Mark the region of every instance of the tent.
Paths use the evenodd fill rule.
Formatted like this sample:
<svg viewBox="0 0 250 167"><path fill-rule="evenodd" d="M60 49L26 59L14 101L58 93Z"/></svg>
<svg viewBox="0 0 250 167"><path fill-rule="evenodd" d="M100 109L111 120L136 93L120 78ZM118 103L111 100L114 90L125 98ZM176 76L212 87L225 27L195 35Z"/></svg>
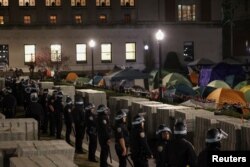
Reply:
<svg viewBox="0 0 250 167"><path fill-rule="evenodd" d="M111 81L114 81L129 80L140 79L148 79L149 77L149 75L140 71L136 69L130 68L126 68L126 69L119 71L113 75L112 74Z"/></svg>
<svg viewBox="0 0 250 167"><path fill-rule="evenodd" d="M78 76L75 72L71 72L69 73L68 73L66 77L66 81L71 81L72 82L77 81L75 80L79 77Z"/></svg>
<svg viewBox="0 0 250 167"><path fill-rule="evenodd" d="M234 89L217 88L217 89L208 95L207 100L211 100L215 101L217 108L222 108L224 104L239 104L243 107L246 107L247 105L247 103L245 99L244 94L240 91L232 90ZM242 111L245 112L249 110L247 110Z"/></svg>
<svg viewBox="0 0 250 167"><path fill-rule="evenodd" d="M185 84L176 84L178 85L168 87L164 93L164 95L167 99L167 100L171 102L175 101L178 102L182 102L186 100L188 98L192 97L196 95L195 91L189 86Z"/></svg>
<svg viewBox="0 0 250 167"><path fill-rule="evenodd" d="M248 85L243 87L240 89L241 93L242 91L247 102L250 102L250 85Z"/></svg>
<svg viewBox="0 0 250 167"><path fill-rule="evenodd" d="M226 82L219 80L215 80L211 82L210 82L207 86L215 88L226 88L230 89L230 87Z"/></svg>
<svg viewBox="0 0 250 167"><path fill-rule="evenodd" d="M89 84L87 83L91 80L89 78L85 77L78 77L75 82L76 87L77 86L81 86L80 87L86 84Z"/></svg>
<svg viewBox="0 0 250 167"><path fill-rule="evenodd" d="M182 75L178 73L171 73L167 75L163 78L162 83L162 85L167 87L170 86L181 84L184 84L190 87L192 87L192 85L190 81L185 77Z"/></svg>
<svg viewBox="0 0 250 167"><path fill-rule="evenodd" d="M204 58L200 58L198 59L197 59L189 63L188 62L188 66L200 66L198 65L202 66L207 65L211 65L215 64L212 60Z"/></svg>
<svg viewBox="0 0 250 167"><path fill-rule="evenodd" d="M96 87L101 80L102 80L103 76L95 75L94 78L94 84ZM92 85L93 83L93 79L90 79L89 84Z"/></svg>
<svg viewBox="0 0 250 167"><path fill-rule="evenodd" d="M235 90L239 90L245 86L250 85L250 81L242 81L238 83L234 88Z"/></svg>
<svg viewBox="0 0 250 167"><path fill-rule="evenodd" d="M193 89L196 93L197 91L197 94L201 97L205 98L212 92L216 89L215 87L207 86L201 86L197 87L194 87Z"/></svg>
<svg viewBox="0 0 250 167"><path fill-rule="evenodd" d="M226 77L232 75L234 75L233 82L231 81L229 81L233 83L229 83L233 86L239 82L245 80L245 73L243 69L240 65L232 65L224 63L219 63L211 67L202 67L202 68L199 75L199 85L204 86L205 86L210 82L216 80L226 80Z"/></svg>
<svg viewBox="0 0 250 167"><path fill-rule="evenodd" d="M159 87L158 80L158 70L152 70L149 74L149 86L150 90L151 90L155 89ZM169 72L164 70L162 70L162 77L165 77L168 73L169 75Z"/></svg>

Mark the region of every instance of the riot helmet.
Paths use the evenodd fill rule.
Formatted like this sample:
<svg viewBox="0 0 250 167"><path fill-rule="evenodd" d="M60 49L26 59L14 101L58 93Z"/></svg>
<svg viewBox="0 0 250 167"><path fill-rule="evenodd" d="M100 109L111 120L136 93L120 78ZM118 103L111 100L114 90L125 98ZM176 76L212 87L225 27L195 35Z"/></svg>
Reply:
<svg viewBox="0 0 250 167"><path fill-rule="evenodd" d="M84 105L84 102L82 97L80 96L78 96L77 98L76 96L75 105L79 106Z"/></svg>
<svg viewBox="0 0 250 167"><path fill-rule="evenodd" d="M162 134L160 133L165 132L172 133L171 129L166 126L165 124L161 124L161 126L160 124L156 132L157 135Z"/></svg>
<svg viewBox="0 0 250 167"><path fill-rule="evenodd" d="M66 105L71 105L73 103L71 98L72 97L68 96L66 98Z"/></svg>
<svg viewBox="0 0 250 167"><path fill-rule="evenodd" d="M212 128L207 131L206 140L205 138L206 143L215 143L221 141L222 139L226 139L228 136L228 134L221 129L217 128Z"/></svg>
<svg viewBox="0 0 250 167"><path fill-rule="evenodd" d="M126 117L127 115L124 109L122 109L118 111L116 115L115 120L117 120L117 121L122 119Z"/></svg>
<svg viewBox="0 0 250 167"><path fill-rule="evenodd" d="M133 120L132 125L139 125L144 122L145 122L145 121L144 117L140 115L136 115Z"/></svg>
<svg viewBox="0 0 250 167"><path fill-rule="evenodd" d="M177 135L186 135L187 133L187 128L185 122L182 120L177 120L174 126L174 134Z"/></svg>
<svg viewBox="0 0 250 167"><path fill-rule="evenodd" d="M91 103L88 103L85 108L86 111L91 110L95 108L95 105Z"/></svg>
<svg viewBox="0 0 250 167"><path fill-rule="evenodd" d="M38 96L36 92L34 92L30 94L30 98L31 102L37 102L38 100Z"/></svg>
<svg viewBox="0 0 250 167"><path fill-rule="evenodd" d="M100 114L102 113L107 114L109 113L109 109L106 105L102 104L100 104L97 109L97 111L96 109L97 113L101 113Z"/></svg>

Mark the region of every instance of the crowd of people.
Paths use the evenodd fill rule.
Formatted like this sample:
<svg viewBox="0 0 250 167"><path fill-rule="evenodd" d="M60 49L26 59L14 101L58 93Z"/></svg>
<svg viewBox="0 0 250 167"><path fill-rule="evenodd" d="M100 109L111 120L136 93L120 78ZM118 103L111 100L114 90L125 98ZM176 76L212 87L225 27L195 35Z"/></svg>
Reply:
<svg viewBox="0 0 250 167"><path fill-rule="evenodd" d="M18 84L11 80L6 80L6 87L1 91L2 112L8 118L15 118L15 110L18 103L17 97L21 97L23 106L25 111L25 117L32 117L38 121L39 131L39 137L41 132L60 139L62 138L62 128L65 123L66 130L65 139L67 143L72 144L69 136L73 133L75 137L75 154L85 154L82 145L85 134L88 138L88 160L92 162L98 162L95 155L97 148L97 144L99 141L100 149L100 167L108 167L108 161L110 154L110 145L113 135L115 139L115 149L119 162L119 167L125 167L129 164L135 167L149 167L148 160L154 158L157 167L207 167L207 155L209 151L220 151L220 141L228 136L222 129L212 128L207 131L206 144L206 148L198 155L196 155L195 149L191 142L186 139L187 133L187 127L184 120L177 120L172 131L170 128L163 124L159 126L156 130L157 143L155 148L149 147L147 136L144 128L145 120L142 114L135 115L130 125L127 120L128 109L121 109L115 113L114 120L110 120L110 110L106 105L102 104L96 107L91 103L86 103L82 96L75 96L74 102L71 97L67 96L65 102L63 100L64 93L60 90L54 90L50 96L47 89L41 90L36 82L31 80L21 80Z"/></svg>

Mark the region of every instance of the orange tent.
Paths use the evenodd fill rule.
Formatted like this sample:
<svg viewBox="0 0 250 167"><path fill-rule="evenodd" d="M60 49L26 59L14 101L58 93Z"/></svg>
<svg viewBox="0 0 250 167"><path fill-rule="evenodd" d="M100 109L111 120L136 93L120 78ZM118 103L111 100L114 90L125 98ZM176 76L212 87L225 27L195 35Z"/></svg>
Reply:
<svg viewBox="0 0 250 167"><path fill-rule="evenodd" d="M74 82L78 77L78 75L76 73L72 72L68 73L68 74L66 78L66 81L69 81Z"/></svg>
<svg viewBox="0 0 250 167"><path fill-rule="evenodd" d="M244 94L242 92L231 89L223 88L218 88L212 92L207 96L207 100L214 100L216 104L217 108L222 108L223 104L227 103L228 104L240 104L242 107L243 108L247 107L247 103L245 99ZM249 111L248 109L243 109L244 114L245 113Z"/></svg>

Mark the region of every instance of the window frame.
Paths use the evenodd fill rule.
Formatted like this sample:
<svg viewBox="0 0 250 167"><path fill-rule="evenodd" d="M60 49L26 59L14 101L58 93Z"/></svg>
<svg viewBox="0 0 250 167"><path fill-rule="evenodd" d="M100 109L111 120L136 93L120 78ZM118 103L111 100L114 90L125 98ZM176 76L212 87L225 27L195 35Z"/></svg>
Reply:
<svg viewBox="0 0 250 167"><path fill-rule="evenodd" d="M196 3L191 3L187 4L178 4L177 7L177 11L178 21L181 22L193 22L197 21L197 12L196 14L197 7ZM190 8L190 10L186 9L182 9L185 8ZM185 14L184 12L185 10Z"/></svg>
<svg viewBox="0 0 250 167"><path fill-rule="evenodd" d="M111 7L111 0L96 0L96 7ZM104 3L105 5L102 4ZM103 1L104 1L105 2L103 2Z"/></svg>
<svg viewBox="0 0 250 167"><path fill-rule="evenodd" d="M36 61L36 45L34 44L24 44L24 64L26 64L35 63ZM32 54L32 52L28 52L27 54L26 49L26 47L30 47L33 46L34 48L32 49L34 49ZM26 61L26 56L30 56L30 61Z"/></svg>
<svg viewBox="0 0 250 167"><path fill-rule="evenodd" d="M1 17L0 21L0 25L4 25L5 23L5 17L2 15L0 15L0 19Z"/></svg>
<svg viewBox="0 0 250 167"><path fill-rule="evenodd" d="M57 7L61 6L62 3L61 0L45 0L45 6L48 7Z"/></svg>
<svg viewBox="0 0 250 167"><path fill-rule="evenodd" d="M126 62L136 62L136 42L126 42L125 45L125 58ZM134 44L134 51L127 51L127 44ZM130 53L134 53L134 59L129 59L127 58L127 54L129 54Z"/></svg>
<svg viewBox="0 0 250 167"><path fill-rule="evenodd" d="M9 6L9 0L0 0L1 6L1 7L5 7Z"/></svg>
<svg viewBox="0 0 250 167"><path fill-rule="evenodd" d="M29 15L24 15L23 17L23 21L24 25L30 25L31 23L31 16Z"/></svg>
<svg viewBox="0 0 250 167"><path fill-rule="evenodd" d="M107 24L108 21L107 16L106 14L100 14L98 18L99 25L100 24ZM105 19L101 19L102 16L106 18Z"/></svg>
<svg viewBox="0 0 250 167"><path fill-rule="evenodd" d="M120 6L123 7L135 7L135 0L120 0Z"/></svg>
<svg viewBox="0 0 250 167"><path fill-rule="evenodd" d="M31 7L36 6L36 0L19 0L18 4L20 8L21 7Z"/></svg>
<svg viewBox="0 0 250 167"><path fill-rule="evenodd" d="M112 61L112 43L108 43L104 42L106 43L101 43L100 48L101 46L101 62L104 63L111 63ZM108 45L110 46L109 50L110 48L110 51L103 51L103 45ZM109 56L111 57L108 59L103 59L104 55L103 57L103 54L111 54Z"/></svg>
<svg viewBox="0 0 250 167"><path fill-rule="evenodd" d="M50 59L52 63L60 63L62 60L62 45L60 44L51 44L50 47ZM57 47L60 49L53 49L52 47L56 48Z"/></svg>
<svg viewBox="0 0 250 167"><path fill-rule="evenodd" d="M74 23L78 25L83 24L82 15L74 15ZM80 17L80 22L79 19L75 18L77 17Z"/></svg>
<svg viewBox="0 0 250 167"><path fill-rule="evenodd" d="M87 0L71 0L71 7L86 7L87 5ZM80 5L78 5L78 1L80 1Z"/></svg>
<svg viewBox="0 0 250 167"><path fill-rule="evenodd" d="M76 46L76 63L79 64L87 63L87 44L85 43L78 43L74 46ZM77 45L81 45L85 46L85 52L84 51L82 52L78 52ZM84 55L85 54L85 61L83 57L83 60L78 60L78 53L82 53Z"/></svg>
<svg viewBox="0 0 250 167"><path fill-rule="evenodd" d="M57 23L57 15L49 15L49 23L52 25L56 25ZM51 18L54 17L55 17L55 19Z"/></svg>

